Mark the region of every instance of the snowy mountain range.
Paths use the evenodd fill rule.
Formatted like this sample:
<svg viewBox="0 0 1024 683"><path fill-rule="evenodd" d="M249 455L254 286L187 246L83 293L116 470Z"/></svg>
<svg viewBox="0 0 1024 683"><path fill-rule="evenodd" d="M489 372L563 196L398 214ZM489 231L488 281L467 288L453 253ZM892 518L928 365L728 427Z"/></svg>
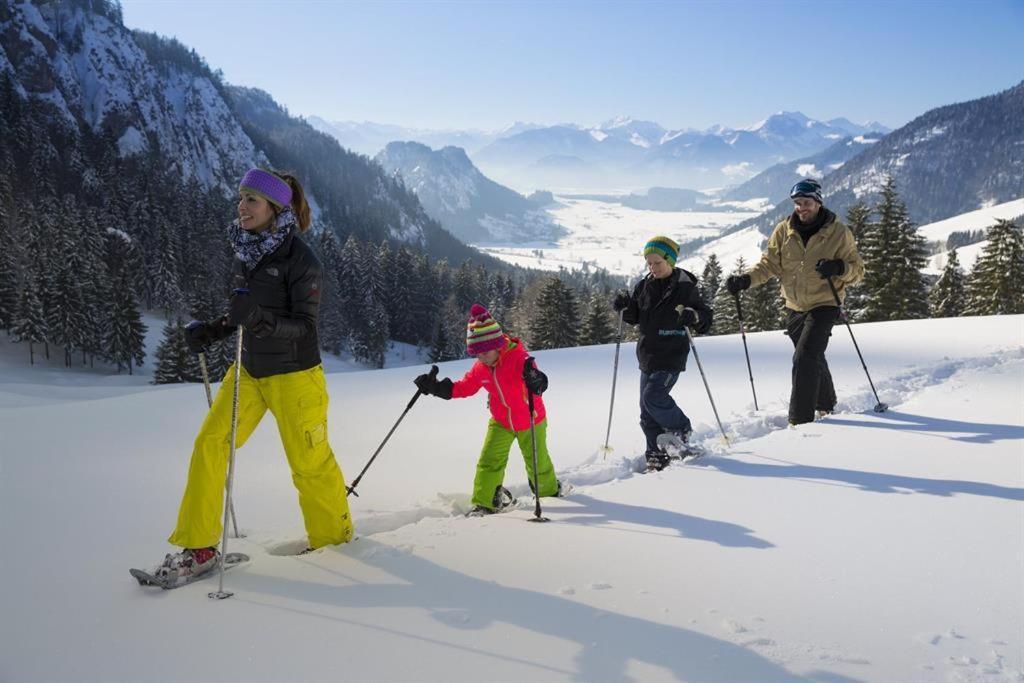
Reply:
<svg viewBox="0 0 1024 683"><path fill-rule="evenodd" d="M928 223L1024 197L1024 86L1023 82L997 94L930 110L884 137L821 178L826 204L840 215L852 204L860 200L873 204L887 176L894 177L900 197L907 206L911 220L919 224ZM736 231L753 225L765 235L792 210L788 198L783 198L777 206L760 217L738 224Z"/></svg>
<svg viewBox="0 0 1024 683"><path fill-rule="evenodd" d="M861 135L846 137L818 153L811 156L772 166L740 185L724 193L723 198L727 200L744 201L756 198L766 198L774 204L788 198L788 193L794 183L803 178L812 178L819 179L841 167L845 162L863 152L867 147L884 137L881 133L866 133Z"/></svg>
<svg viewBox="0 0 1024 683"><path fill-rule="evenodd" d="M416 142L391 142L374 159L390 174L400 175L406 186L416 194L426 211L457 237L468 243L517 243L554 240L564 232L542 208L521 195L488 179L475 167L462 148L450 146L437 150Z"/></svg>
<svg viewBox="0 0 1024 683"><path fill-rule="evenodd" d="M435 148L451 145L462 147L482 171L499 182L517 188L551 187L564 189L639 188L655 185L706 187L725 184L748 178L771 164L816 153L842 138L890 130L875 121L860 126L842 117L824 122L811 119L799 112L779 112L752 126L738 129L716 125L706 130L669 130L655 122L622 116L591 126L569 123L550 126L518 123L499 131L442 131L407 128L370 123L330 122L314 117L309 122L358 152L374 153L391 140L417 141Z"/></svg>

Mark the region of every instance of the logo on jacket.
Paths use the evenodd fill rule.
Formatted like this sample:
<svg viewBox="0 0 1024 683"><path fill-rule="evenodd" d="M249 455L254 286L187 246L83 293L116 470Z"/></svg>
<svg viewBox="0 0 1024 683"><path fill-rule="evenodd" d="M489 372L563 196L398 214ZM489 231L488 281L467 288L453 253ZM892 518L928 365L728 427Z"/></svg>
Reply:
<svg viewBox="0 0 1024 683"><path fill-rule="evenodd" d="M659 329L658 332L659 336L683 336L687 333L683 330L673 329Z"/></svg>
<svg viewBox="0 0 1024 683"><path fill-rule="evenodd" d="M268 267L266 270L267 274L273 277L277 277L280 274L279 271L276 267Z"/></svg>

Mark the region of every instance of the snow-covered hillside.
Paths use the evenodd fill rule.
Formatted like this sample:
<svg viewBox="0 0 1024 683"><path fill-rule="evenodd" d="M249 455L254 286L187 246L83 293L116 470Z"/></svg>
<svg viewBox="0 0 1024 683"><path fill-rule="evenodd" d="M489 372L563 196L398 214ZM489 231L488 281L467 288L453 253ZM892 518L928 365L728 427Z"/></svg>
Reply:
<svg viewBox="0 0 1024 683"><path fill-rule="evenodd" d="M609 456L602 458L614 346L536 352L552 383L547 394L552 455L561 479L577 486L569 498L543 501L548 525L527 524L532 508L519 454L511 454L507 483L520 498L520 510L490 518L463 518L487 414L482 396L450 403L427 397L415 405L361 483L352 505L359 539L301 557L285 556L306 543L276 429L268 417L238 455L235 508L247 537L229 545L253 556L250 564L225 576L234 598L217 603L206 598L216 579L171 592L141 590L126 569L162 559L185 477L192 440L205 412L194 386L103 388L84 397L47 397L43 386L30 406L0 400L0 573L0 679L14 681L204 681L209 680L498 681L1020 681L1024 670L1024 316L970 319L970 336L959 319L857 325L854 331L889 413L870 413L874 401L845 329L837 328L828 354L840 397L839 414L795 429L784 428L791 346L778 331L748 336L761 411L753 412L742 347L736 335L699 339L698 351L732 444L722 444L694 361L674 391L711 456L655 474L634 473L643 442L637 423L637 373L631 344L623 347ZM329 375L331 441L347 477L354 478L412 396L415 368ZM30 370L0 377L0 394L8 399L34 380ZM443 364L442 374L460 376L469 361Z"/></svg>
<svg viewBox="0 0 1024 683"><path fill-rule="evenodd" d="M1024 198L1023 198L958 215L941 221L918 227L918 232L928 241L945 241L953 232L972 232L986 230L994 225L998 219L1012 220L1024 214ZM965 271L969 271L988 243L987 239L957 249L958 262ZM948 250L944 249L930 258L926 272L939 275L944 268L948 259Z"/></svg>
<svg viewBox="0 0 1024 683"><path fill-rule="evenodd" d="M121 156L153 151L154 144L177 166L184 177L197 179L202 185L233 189L239 175L248 167L268 164L267 158L248 137L211 76L150 57L143 48L147 37L134 34L117 22L79 7L80 3L34 3L21 1L9 4L9 11L0 14L0 33L4 39L0 54L0 71L11 69L21 92L35 95L55 105L72 125L79 119L98 134L112 135Z"/></svg>

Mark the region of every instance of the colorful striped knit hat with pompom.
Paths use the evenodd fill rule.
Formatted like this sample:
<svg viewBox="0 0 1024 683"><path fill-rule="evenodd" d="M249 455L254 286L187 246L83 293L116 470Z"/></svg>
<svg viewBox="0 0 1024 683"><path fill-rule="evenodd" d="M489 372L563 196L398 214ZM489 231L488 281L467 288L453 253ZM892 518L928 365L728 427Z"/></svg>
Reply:
<svg viewBox="0 0 1024 683"><path fill-rule="evenodd" d="M643 252L644 256L653 253L660 255L668 262L670 266L675 266L678 257L679 249L679 245L667 236L655 236L646 243Z"/></svg>
<svg viewBox="0 0 1024 683"><path fill-rule="evenodd" d="M467 325L467 353L472 356L478 355L494 349L501 349L505 344L504 333L499 325L491 316L485 307L478 303L474 303L471 308Z"/></svg>

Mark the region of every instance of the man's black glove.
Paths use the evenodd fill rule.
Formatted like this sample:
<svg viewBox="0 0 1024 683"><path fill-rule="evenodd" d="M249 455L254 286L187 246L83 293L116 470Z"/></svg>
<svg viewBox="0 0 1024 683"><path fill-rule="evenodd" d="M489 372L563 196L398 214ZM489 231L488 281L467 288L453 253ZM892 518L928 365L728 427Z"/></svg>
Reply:
<svg viewBox="0 0 1024 683"><path fill-rule="evenodd" d="M834 276L841 276L845 271L845 264L843 260L839 259L821 259L815 264L815 269L820 275L823 280Z"/></svg>
<svg viewBox="0 0 1024 683"><path fill-rule="evenodd" d="M533 357L528 357L524 366L523 373L524 382L529 392L535 395L540 396L548 387L548 377L536 367Z"/></svg>
<svg viewBox="0 0 1024 683"><path fill-rule="evenodd" d="M751 279L749 275L746 274L742 275L735 275L729 276L726 280L726 287L729 293L735 296L741 291L748 289L751 285Z"/></svg>
<svg viewBox="0 0 1024 683"><path fill-rule="evenodd" d="M418 376L414 379L414 383L422 394L433 395L449 401L452 397L452 380L447 378L437 381L435 373L426 373Z"/></svg>
<svg viewBox="0 0 1024 683"><path fill-rule="evenodd" d="M626 291L621 291L615 295L612 304L613 309L617 312L621 312L628 307L631 301L631 295Z"/></svg>
<svg viewBox="0 0 1024 683"><path fill-rule="evenodd" d="M679 314L679 321L682 326L690 328L693 328L697 326L700 320L699 315L695 309L689 308L688 307L682 309Z"/></svg>
<svg viewBox="0 0 1024 683"><path fill-rule="evenodd" d="M211 344L224 337L217 328L220 324L220 321L209 323L194 320L185 327L185 341L190 351L197 354L205 352Z"/></svg>

